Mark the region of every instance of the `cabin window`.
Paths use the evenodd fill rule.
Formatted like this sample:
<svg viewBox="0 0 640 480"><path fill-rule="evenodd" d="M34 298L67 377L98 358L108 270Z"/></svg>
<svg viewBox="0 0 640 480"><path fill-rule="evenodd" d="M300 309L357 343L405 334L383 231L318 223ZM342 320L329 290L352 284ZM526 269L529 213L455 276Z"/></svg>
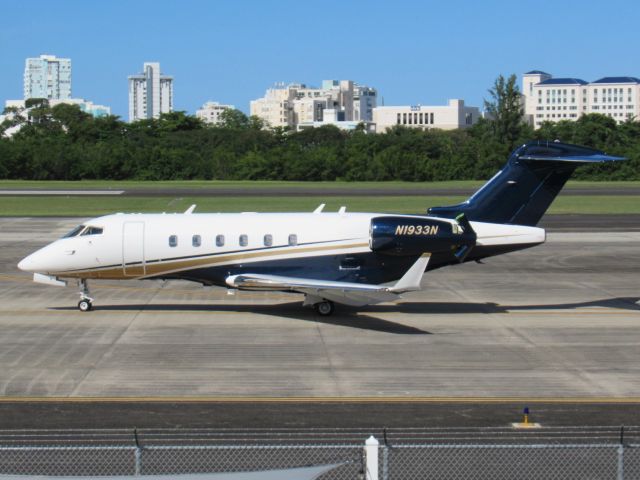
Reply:
<svg viewBox="0 0 640 480"><path fill-rule="evenodd" d="M271 247L273 244L273 237L271 234L267 234L265 235L264 236L264 240L263 242L265 247Z"/></svg>
<svg viewBox="0 0 640 480"><path fill-rule="evenodd" d="M245 247L248 245L248 237L246 234L242 234L239 238L239 242L240 246Z"/></svg>
<svg viewBox="0 0 640 480"><path fill-rule="evenodd" d="M288 238L288 244L291 246L295 246L299 243L298 242L297 234L290 234Z"/></svg>
<svg viewBox="0 0 640 480"><path fill-rule="evenodd" d="M201 245L201 236L199 235L193 235L192 240L192 246L195 247L200 247Z"/></svg>
<svg viewBox="0 0 640 480"><path fill-rule="evenodd" d="M81 236L92 235L98 235L103 233L103 228L98 227L94 227L88 226L81 234Z"/></svg>
<svg viewBox="0 0 640 480"><path fill-rule="evenodd" d="M69 238L74 237L78 235L85 229L85 225L80 225L76 227L68 233L61 238Z"/></svg>
<svg viewBox="0 0 640 480"><path fill-rule="evenodd" d="M225 238L224 235L217 235L216 238L216 245L217 247L221 247L224 246L225 242Z"/></svg>
<svg viewBox="0 0 640 480"><path fill-rule="evenodd" d="M169 238L169 246L172 247L176 247L178 243L178 237L175 235L171 235Z"/></svg>

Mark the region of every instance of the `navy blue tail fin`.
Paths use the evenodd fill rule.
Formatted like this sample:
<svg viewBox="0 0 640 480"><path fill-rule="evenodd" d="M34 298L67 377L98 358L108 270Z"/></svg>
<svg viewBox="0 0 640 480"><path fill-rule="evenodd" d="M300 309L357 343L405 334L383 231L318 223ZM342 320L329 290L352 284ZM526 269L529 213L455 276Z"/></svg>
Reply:
<svg viewBox="0 0 640 480"><path fill-rule="evenodd" d="M457 205L442 207L432 207L427 211L431 215L448 218L454 218L463 212L469 220L493 223L512 224L533 226L537 224L575 169L581 165L622 160L625 158L610 156L600 151L583 147L555 142L535 141L521 146L512 153L505 167L501 170L472 196L465 202Z"/></svg>

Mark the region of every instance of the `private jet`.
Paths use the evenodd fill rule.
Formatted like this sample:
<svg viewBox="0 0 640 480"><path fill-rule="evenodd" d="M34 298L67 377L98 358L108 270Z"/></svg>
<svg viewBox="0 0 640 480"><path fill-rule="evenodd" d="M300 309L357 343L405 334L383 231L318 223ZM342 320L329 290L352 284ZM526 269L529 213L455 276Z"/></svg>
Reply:
<svg viewBox="0 0 640 480"><path fill-rule="evenodd" d="M320 316L332 315L335 303L357 306L397 300L402 293L419 290L423 273L442 267L472 261L532 247L545 242L545 230L535 226L576 168L582 165L625 160L590 148L556 142L534 141L515 149L502 169L466 201L457 205L431 208L424 214L350 213L343 208L333 214L323 211L324 204L310 213L193 213L195 206L180 214L113 214L92 219L76 227L66 235L23 259L18 265L21 270L33 273L34 282L65 287L68 280L76 280L80 289L79 311L92 311L94 299L88 288L88 279L178 279L242 290L295 292L304 295L303 305L313 307Z"/></svg>

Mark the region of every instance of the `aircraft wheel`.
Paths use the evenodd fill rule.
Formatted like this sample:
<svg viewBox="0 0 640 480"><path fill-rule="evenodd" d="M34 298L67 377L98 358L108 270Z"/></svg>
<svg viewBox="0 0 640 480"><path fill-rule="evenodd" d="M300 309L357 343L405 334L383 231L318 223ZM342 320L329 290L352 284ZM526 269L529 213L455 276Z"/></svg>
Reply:
<svg viewBox="0 0 640 480"><path fill-rule="evenodd" d="M326 301L319 302L315 304L314 303L314 308L317 313L322 316L330 316L334 311L334 306L333 302L324 300Z"/></svg>
<svg viewBox="0 0 640 480"><path fill-rule="evenodd" d="M86 312L92 310L92 304L89 300L83 299L79 301L78 305L78 309L83 312Z"/></svg>

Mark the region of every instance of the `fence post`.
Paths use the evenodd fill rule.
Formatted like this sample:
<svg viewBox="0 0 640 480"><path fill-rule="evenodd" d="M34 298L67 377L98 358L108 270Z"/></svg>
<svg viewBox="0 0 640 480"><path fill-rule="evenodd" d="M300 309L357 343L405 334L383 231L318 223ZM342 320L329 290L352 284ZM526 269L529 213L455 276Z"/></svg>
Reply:
<svg viewBox="0 0 640 480"><path fill-rule="evenodd" d="M141 476L141 456L142 450L139 441L138 435L137 428L134 428L134 439L135 443L134 458L134 476Z"/></svg>
<svg viewBox="0 0 640 480"><path fill-rule="evenodd" d="M617 475L617 479L620 480L624 480L624 446L619 444L618 449L618 456Z"/></svg>
<svg viewBox="0 0 640 480"><path fill-rule="evenodd" d="M617 458L618 462L617 463L617 480L624 480L624 426L622 426L620 430L620 437L618 449L617 454L618 452Z"/></svg>
<svg viewBox="0 0 640 480"><path fill-rule="evenodd" d="M390 447L386 444L382 447L383 451L383 461L382 480L388 480L389 478L389 449Z"/></svg>
<svg viewBox="0 0 640 480"><path fill-rule="evenodd" d="M365 445L366 468L365 477L366 480L378 480L378 464L379 442L373 435L366 440Z"/></svg>
<svg viewBox="0 0 640 480"><path fill-rule="evenodd" d="M140 476L141 474L141 449L137 446L136 445L134 452L135 465L134 466L134 476Z"/></svg>

